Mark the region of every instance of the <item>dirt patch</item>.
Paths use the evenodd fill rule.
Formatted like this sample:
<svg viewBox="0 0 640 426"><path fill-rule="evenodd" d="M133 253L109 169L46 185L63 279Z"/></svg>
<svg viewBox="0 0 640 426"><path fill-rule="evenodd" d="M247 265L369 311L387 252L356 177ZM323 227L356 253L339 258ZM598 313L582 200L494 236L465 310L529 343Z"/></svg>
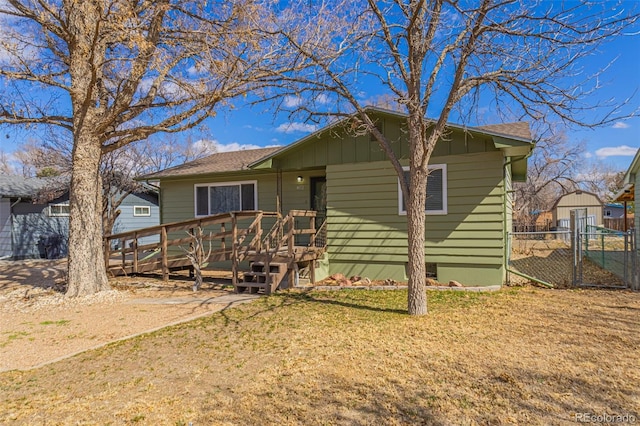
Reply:
<svg viewBox="0 0 640 426"><path fill-rule="evenodd" d="M175 276L167 283L155 277L135 277L110 279L113 290L90 296L71 299L64 297L63 293L66 264L62 261L0 262L0 371L30 368L116 340L170 324L216 311L226 305L215 302L214 298L230 293L230 288L212 276L196 294L192 290L193 281L184 276Z"/></svg>

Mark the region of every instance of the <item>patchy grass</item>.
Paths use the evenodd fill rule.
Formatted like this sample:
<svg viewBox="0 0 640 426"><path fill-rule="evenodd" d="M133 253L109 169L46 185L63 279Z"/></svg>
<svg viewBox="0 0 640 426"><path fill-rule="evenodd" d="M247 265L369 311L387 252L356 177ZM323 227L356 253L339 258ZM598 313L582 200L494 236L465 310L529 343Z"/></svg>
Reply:
<svg viewBox="0 0 640 426"><path fill-rule="evenodd" d="M13 332L3 332L1 333L6 335L6 341L2 342L0 340L0 347L4 347L6 346L13 341L23 338L29 335L29 333L21 331L15 331Z"/></svg>
<svg viewBox="0 0 640 426"><path fill-rule="evenodd" d="M54 325L61 326L70 323L70 320L69 320L64 319L55 321L51 320L48 320L40 322L40 325Z"/></svg>
<svg viewBox="0 0 640 426"><path fill-rule="evenodd" d="M597 290L546 290L526 288L491 293L429 292L429 316L417 318L405 315L407 291L360 291L281 293L186 324L125 341L35 371L0 373L0 424L35 424L223 424L573 424L576 413L635 415L640 419L640 351L640 294Z"/></svg>

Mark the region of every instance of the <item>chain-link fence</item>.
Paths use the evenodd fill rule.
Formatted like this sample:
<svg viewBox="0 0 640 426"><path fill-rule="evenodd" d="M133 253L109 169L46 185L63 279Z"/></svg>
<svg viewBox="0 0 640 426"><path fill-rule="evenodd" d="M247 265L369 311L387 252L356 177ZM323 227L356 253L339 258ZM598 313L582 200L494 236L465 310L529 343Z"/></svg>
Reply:
<svg viewBox="0 0 640 426"><path fill-rule="evenodd" d="M637 282L637 255L633 232L623 232L600 227L588 226L585 232L581 232L581 237L578 242L579 258L576 281L577 285L619 288L630 288L635 289ZM608 273L592 275L585 273L585 266L590 264L596 266L596 270L602 270Z"/></svg>
<svg viewBox="0 0 640 426"><path fill-rule="evenodd" d="M508 283L513 284L522 284L533 280L543 283L551 284L557 287L568 287L572 285L573 279L573 258L570 244L571 238L571 231L556 231L552 232L513 232L510 236L509 264Z"/></svg>
<svg viewBox="0 0 640 426"><path fill-rule="evenodd" d="M571 230L550 232L511 232L509 240L509 263L508 283L519 284L531 281L552 285L556 287L587 286L640 289L640 268L638 251L633 238L633 232L617 232L589 226L574 234Z"/></svg>

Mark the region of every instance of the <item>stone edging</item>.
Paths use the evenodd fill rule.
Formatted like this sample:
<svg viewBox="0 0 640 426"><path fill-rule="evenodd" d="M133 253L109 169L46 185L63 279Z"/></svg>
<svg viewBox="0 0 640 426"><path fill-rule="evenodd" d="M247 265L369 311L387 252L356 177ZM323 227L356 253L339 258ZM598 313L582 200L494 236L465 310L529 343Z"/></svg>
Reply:
<svg viewBox="0 0 640 426"><path fill-rule="evenodd" d="M324 291L355 290L382 290L386 291L393 290L404 290L408 288L408 286L303 286L294 288L301 289ZM498 285L493 286L479 287L459 287L437 286L426 286L427 290L438 291L446 291L450 290L455 291L482 292L488 292L499 291L502 287Z"/></svg>

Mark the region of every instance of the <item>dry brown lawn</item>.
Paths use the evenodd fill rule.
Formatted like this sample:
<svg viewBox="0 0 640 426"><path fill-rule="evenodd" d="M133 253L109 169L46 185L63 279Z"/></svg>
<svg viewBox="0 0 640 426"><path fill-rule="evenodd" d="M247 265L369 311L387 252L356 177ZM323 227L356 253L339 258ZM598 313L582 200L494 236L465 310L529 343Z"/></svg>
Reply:
<svg viewBox="0 0 640 426"><path fill-rule="evenodd" d="M526 288L489 293L429 292L430 315L416 319L405 314L406 291L285 292L200 319L105 347L37 370L0 373L0 424L154 424L179 425L242 424L437 424L574 424L576 413L640 416L640 293L594 290L549 290Z"/></svg>

